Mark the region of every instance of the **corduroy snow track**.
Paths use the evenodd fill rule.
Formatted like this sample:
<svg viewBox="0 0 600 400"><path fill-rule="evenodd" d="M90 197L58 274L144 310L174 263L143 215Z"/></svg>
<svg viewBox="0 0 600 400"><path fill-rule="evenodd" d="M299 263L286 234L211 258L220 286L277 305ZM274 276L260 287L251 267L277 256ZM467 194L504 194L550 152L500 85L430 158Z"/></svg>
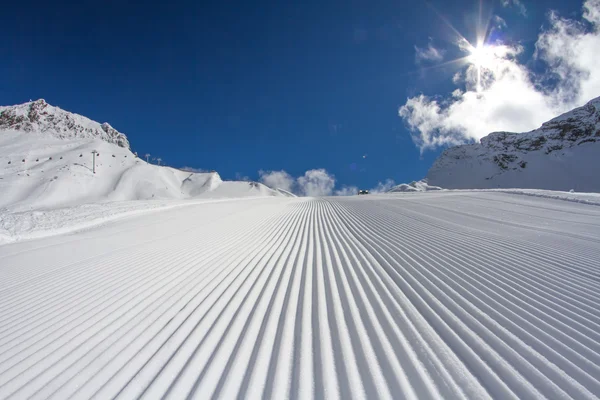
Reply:
<svg viewBox="0 0 600 400"><path fill-rule="evenodd" d="M487 192L438 192L337 198L268 198L198 204L127 218L79 232L0 246L0 398L22 399L249 398L295 399L404 398L499 398L597 399L600 394L600 207L557 200Z"/></svg>

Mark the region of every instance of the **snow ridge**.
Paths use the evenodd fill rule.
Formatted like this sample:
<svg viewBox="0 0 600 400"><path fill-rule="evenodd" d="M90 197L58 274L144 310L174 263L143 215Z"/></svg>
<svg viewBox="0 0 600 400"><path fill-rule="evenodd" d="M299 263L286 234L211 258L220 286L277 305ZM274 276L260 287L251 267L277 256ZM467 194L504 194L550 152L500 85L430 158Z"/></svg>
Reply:
<svg viewBox="0 0 600 400"><path fill-rule="evenodd" d="M48 104L44 98L18 105L0 107L0 129L27 132L35 132L53 136L62 139L100 139L124 148L129 149L129 143L125 134L119 132L107 123L98 123L83 116L66 111Z"/></svg>
<svg viewBox="0 0 600 400"><path fill-rule="evenodd" d="M82 116L70 113L47 104L44 99L15 106L0 107L0 203L0 237L3 229L10 232L3 236L14 237L14 226L29 228L28 223L11 222L8 228L2 226L15 219L9 214L14 213L23 221L36 221L38 217L28 212L109 202L139 200L178 200L202 198L229 198L288 195L255 182L223 181L217 172L195 173L149 163L130 151L129 143L125 135L117 131L108 124L100 124ZM79 220L77 215L67 219ZM106 207L99 207L101 215Z"/></svg>
<svg viewBox="0 0 600 400"><path fill-rule="evenodd" d="M430 184L450 189L501 188L529 188L567 191L573 189L579 192L600 192L600 180L595 176L600 167L600 97L582 106L546 122L538 129L526 133L494 132L481 139L480 144L469 144L446 149L433 165L427 175Z"/></svg>
<svg viewBox="0 0 600 400"><path fill-rule="evenodd" d="M390 189L387 193L403 192L415 192L434 191L438 191L443 189L441 187L429 185L427 179L423 179L419 181L414 181L408 184L400 184L395 186Z"/></svg>

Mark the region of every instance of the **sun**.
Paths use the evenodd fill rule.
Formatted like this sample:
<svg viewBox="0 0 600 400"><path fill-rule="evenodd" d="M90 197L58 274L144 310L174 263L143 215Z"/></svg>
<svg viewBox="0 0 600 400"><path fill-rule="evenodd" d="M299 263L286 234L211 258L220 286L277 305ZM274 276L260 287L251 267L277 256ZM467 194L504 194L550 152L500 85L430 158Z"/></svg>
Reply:
<svg viewBox="0 0 600 400"><path fill-rule="evenodd" d="M470 49L470 54L468 60L473 64L479 68L482 67L491 67L494 63L496 59L495 52L493 46L480 43Z"/></svg>
<svg viewBox="0 0 600 400"><path fill-rule="evenodd" d="M482 76L484 70L493 70L499 60L497 52L501 49L497 46L487 45L482 41L478 41L476 46L471 45L468 47L469 55L466 60L475 66L477 74L477 80L476 91L481 93L482 87Z"/></svg>

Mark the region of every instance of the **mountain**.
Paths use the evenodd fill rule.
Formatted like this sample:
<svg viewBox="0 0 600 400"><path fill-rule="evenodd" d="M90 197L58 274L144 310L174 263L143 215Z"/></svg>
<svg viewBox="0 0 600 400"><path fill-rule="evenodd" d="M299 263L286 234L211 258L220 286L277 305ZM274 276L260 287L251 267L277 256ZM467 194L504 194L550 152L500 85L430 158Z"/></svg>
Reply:
<svg viewBox="0 0 600 400"><path fill-rule="evenodd" d="M451 189L502 188L528 188L588 192L600 192L600 180L597 175L600 170L600 97L580 107L559 116L545 123L538 129L524 133L494 132L481 139L480 143L463 145L446 149L434 163L427 176L429 184Z"/></svg>
<svg viewBox="0 0 600 400"><path fill-rule="evenodd" d="M427 178L419 181L414 181L408 184L405 183L397 185L388 190L387 193L404 192L417 192L434 191L438 191L443 189L441 187L429 185Z"/></svg>
<svg viewBox="0 0 600 400"><path fill-rule="evenodd" d="M274 196L286 195L257 182L223 181L217 172L195 173L148 163L130 151L128 137L106 124L100 124L85 117L65 111L39 100L20 105L0 108L0 201L0 213L28 210L46 210L69 206L112 201L205 198L226 198ZM97 153L94 171L94 149Z"/></svg>
<svg viewBox="0 0 600 400"><path fill-rule="evenodd" d="M126 136L116 130L107 123L100 124L83 116L69 112L50 105L42 99L18 105L0 107L0 130L13 130L25 132L40 132L61 139L93 139L97 138L124 148L129 149L129 143Z"/></svg>

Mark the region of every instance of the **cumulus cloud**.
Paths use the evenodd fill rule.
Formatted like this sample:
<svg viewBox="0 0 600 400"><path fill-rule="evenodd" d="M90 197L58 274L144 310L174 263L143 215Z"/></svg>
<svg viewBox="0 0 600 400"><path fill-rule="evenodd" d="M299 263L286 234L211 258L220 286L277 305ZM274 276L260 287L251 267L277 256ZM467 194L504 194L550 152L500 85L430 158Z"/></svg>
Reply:
<svg viewBox="0 0 600 400"><path fill-rule="evenodd" d="M534 57L549 67L543 74L536 74L519 61L523 48L518 45L492 43L474 60L472 54L468 64L453 77L453 82L459 87L446 97L430 97L422 94L411 98L399 109L399 114L410 128L414 142L422 150L443 145L456 145L471 140L477 140L493 131L508 131L521 132L533 129L560 113L581 105L600 94L600 39L600 0L588 0L584 3L583 22L560 18L555 14L550 15L550 27L538 36ZM473 49L466 43L462 42L457 45L462 49Z"/></svg>
<svg viewBox="0 0 600 400"><path fill-rule="evenodd" d="M267 171L259 170L259 181L264 184L272 188L279 188L294 193L294 189L295 181L293 177L285 171Z"/></svg>
<svg viewBox="0 0 600 400"><path fill-rule="evenodd" d="M304 172L306 173L297 179L297 183L300 189L300 193L306 196L328 196L332 194L335 186L335 178L324 169L315 169Z"/></svg>
<svg viewBox="0 0 600 400"><path fill-rule="evenodd" d="M313 169L305 172L302 176L295 178L285 171L269 171L259 170L259 181L268 186L274 188L279 188L301 196L328 196L334 194L335 181L335 177L324 169Z"/></svg>
<svg viewBox="0 0 600 400"><path fill-rule="evenodd" d="M307 171L299 177L295 178L285 171L269 171L259 170L259 181L264 184L272 188L279 188L300 196L318 197L323 196L348 196L355 195L360 191L358 187L351 185L343 185L340 189L335 190L336 178L325 169L312 169ZM379 182L374 188L370 189L370 193L385 193L395 186L395 181L391 179L387 179L383 182Z"/></svg>
<svg viewBox="0 0 600 400"><path fill-rule="evenodd" d="M519 13L520 14L524 16L528 15L527 14L527 10L526 8L520 0L501 0L503 7L507 8L508 7L512 7L516 8Z"/></svg>
<svg viewBox="0 0 600 400"><path fill-rule="evenodd" d="M335 191L335 195L338 196L348 196L355 195L357 194L359 189L355 186L342 186L342 188L338 190Z"/></svg>
<svg viewBox="0 0 600 400"><path fill-rule="evenodd" d="M443 60L443 51L434 47L430 41L427 48L421 48L415 45L415 60L417 63L421 63L425 61L436 62Z"/></svg>
<svg viewBox="0 0 600 400"><path fill-rule="evenodd" d="M395 186L395 181L391 179L388 179L384 182L378 182L377 186L369 191L372 193L383 193L388 192L391 188Z"/></svg>
<svg viewBox="0 0 600 400"><path fill-rule="evenodd" d="M589 0L584 3L583 16L582 22L561 18L555 13L550 14L551 28L540 35L536 45L536 56L546 61L550 68L550 72L558 83L556 90L557 102L577 104L600 95L600 0Z"/></svg>
<svg viewBox="0 0 600 400"><path fill-rule="evenodd" d="M238 172L236 172L235 176L235 180L240 181L246 181L246 182L250 181L250 179L249 177Z"/></svg>

